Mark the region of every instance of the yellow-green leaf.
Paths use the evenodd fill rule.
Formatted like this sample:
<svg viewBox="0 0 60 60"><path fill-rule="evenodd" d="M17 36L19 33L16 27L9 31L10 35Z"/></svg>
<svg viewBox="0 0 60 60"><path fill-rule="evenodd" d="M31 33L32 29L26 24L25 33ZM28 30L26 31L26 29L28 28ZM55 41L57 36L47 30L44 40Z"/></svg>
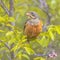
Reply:
<svg viewBox="0 0 60 60"><path fill-rule="evenodd" d="M38 57L34 58L34 60L47 60L45 58L41 57Z"/></svg>
<svg viewBox="0 0 60 60"><path fill-rule="evenodd" d="M44 35L41 40L37 40L38 43L43 47L47 47L49 43L49 39L46 39Z"/></svg>
<svg viewBox="0 0 60 60"><path fill-rule="evenodd" d="M28 55L24 54L22 56L29 60L30 60Z"/></svg>
<svg viewBox="0 0 60 60"><path fill-rule="evenodd" d="M29 47L24 47L26 51L29 55L32 54L34 54L35 53L33 49Z"/></svg>
<svg viewBox="0 0 60 60"><path fill-rule="evenodd" d="M60 34L60 26L55 26L55 28L58 34Z"/></svg>
<svg viewBox="0 0 60 60"><path fill-rule="evenodd" d="M54 40L54 35L52 31L52 29L51 27L48 31L49 35L52 40Z"/></svg>

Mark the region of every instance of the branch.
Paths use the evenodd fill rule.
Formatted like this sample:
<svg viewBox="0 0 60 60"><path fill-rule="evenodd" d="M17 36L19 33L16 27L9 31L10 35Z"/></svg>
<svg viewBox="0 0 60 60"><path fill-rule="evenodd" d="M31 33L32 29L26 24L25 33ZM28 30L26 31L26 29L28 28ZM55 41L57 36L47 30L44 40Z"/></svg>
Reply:
<svg viewBox="0 0 60 60"><path fill-rule="evenodd" d="M42 7L43 9L43 7L48 9L48 4L47 6L46 0L39 0L41 8Z"/></svg>
<svg viewBox="0 0 60 60"><path fill-rule="evenodd" d="M47 3L46 4L46 0L39 0L40 4L41 3L39 6L47 15L48 21L51 22L49 21L51 18L51 12L50 14L49 9L50 9ZM41 8L41 6L42 6L42 7ZM43 9L43 7L44 7L44 8ZM48 23L48 22L47 21L47 23ZM50 24L50 23L49 22L49 24Z"/></svg>
<svg viewBox="0 0 60 60"><path fill-rule="evenodd" d="M14 11L14 0L9 0L10 8L9 13L9 17L13 17ZM10 52L11 56L11 59L13 60L15 57L14 51L12 51ZM14 47L14 43L12 44L11 44L10 48L12 49ZM12 26L15 26L15 22L11 22ZM10 30L13 31L13 29Z"/></svg>
<svg viewBox="0 0 60 60"><path fill-rule="evenodd" d="M3 43L10 51L10 48L7 43L4 43L1 39L0 42Z"/></svg>
<svg viewBox="0 0 60 60"><path fill-rule="evenodd" d="M43 1L42 2L39 0L39 5L38 2L36 0L32 0L43 12L47 13L47 11L45 9L43 9L44 4L43 4ZM43 5L42 5L43 4Z"/></svg>
<svg viewBox="0 0 60 60"><path fill-rule="evenodd" d="M46 0L38 0L38 1L37 3L37 0L32 0L45 14L46 12L47 18L46 20L47 20L45 25L43 27L43 31L46 31L47 30L47 26L50 25L50 20L52 16L50 12L49 11L50 8L49 7L47 3L46 4ZM38 3L39 2L39 5Z"/></svg>
<svg viewBox="0 0 60 60"><path fill-rule="evenodd" d="M37 56L45 57L49 57L52 58L57 57L57 53L53 50L51 51L46 54L37 54L33 55L36 57Z"/></svg>
<svg viewBox="0 0 60 60"><path fill-rule="evenodd" d="M9 16L9 11L5 5L2 0L0 0L0 4L1 6L5 11Z"/></svg>
<svg viewBox="0 0 60 60"><path fill-rule="evenodd" d="M38 2L36 0L32 0L43 12L46 13L49 18L51 17L51 13L49 13L49 9L50 9L47 4L45 0L39 0L39 5ZM43 7L44 7L44 8L43 9Z"/></svg>
<svg viewBox="0 0 60 60"><path fill-rule="evenodd" d="M9 0L10 8L9 13L9 17L12 17L14 14L14 0ZM15 26L15 22L11 22L12 26Z"/></svg>
<svg viewBox="0 0 60 60"><path fill-rule="evenodd" d="M9 3L10 5L9 16L13 16L14 4L14 0L10 0Z"/></svg>
<svg viewBox="0 0 60 60"><path fill-rule="evenodd" d="M52 16L50 12L49 13L49 9L51 9L47 3L46 4L46 0L38 0L38 3L37 0L32 0L35 4L37 6L47 15L47 19L45 20L47 20L45 25L43 27L43 31L46 31L47 30L47 26L50 25L50 21Z"/></svg>

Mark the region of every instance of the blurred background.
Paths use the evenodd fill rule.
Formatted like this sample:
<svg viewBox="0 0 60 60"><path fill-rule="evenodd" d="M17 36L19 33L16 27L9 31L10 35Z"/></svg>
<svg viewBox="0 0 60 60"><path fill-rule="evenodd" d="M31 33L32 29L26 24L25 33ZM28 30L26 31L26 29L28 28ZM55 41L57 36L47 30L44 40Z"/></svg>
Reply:
<svg viewBox="0 0 60 60"><path fill-rule="evenodd" d="M0 0L0 60L60 60L60 0ZM26 39L27 40L25 35L23 33L24 26L26 21L27 21L27 18L26 13L30 11L33 11L37 13L42 21L44 26L43 25L43 30L42 32L39 36L39 38L32 41L28 44L26 43ZM32 56L30 55L36 53L34 52L38 53L47 54L50 50L53 51L51 50L55 50L57 54L57 57L53 58L42 56L44 57L38 57L40 56L34 57L36 56ZM37 40L37 44L36 42Z"/></svg>

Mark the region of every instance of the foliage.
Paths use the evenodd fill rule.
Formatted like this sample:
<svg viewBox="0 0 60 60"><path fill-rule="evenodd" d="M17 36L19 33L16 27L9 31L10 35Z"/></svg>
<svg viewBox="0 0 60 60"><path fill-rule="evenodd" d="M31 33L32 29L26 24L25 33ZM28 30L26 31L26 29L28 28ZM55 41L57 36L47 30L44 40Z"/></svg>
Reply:
<svg viewBox="0 0 60 60"><path fill-rule="evenodd" d="M59 42L60 38L60 37L57 36L60 36L60 22L59 24L60 20L59 22L60 18L60 8L59 10L60 6L60 2L59 4L60 1L58 0L47 0L47 4L49 5L50 9L51 10L49 10L52 15L53 15L51 19L51 25L47 26L47 31L45 31L39 34L41 35L37 36L39 37L35 39L30 41L30 43L27 43L27 39L23 32L24 22L25 24L26 18L25 13L28 11L34 11L38 13L38 14L41 18L41 19L45 20L43 22L45 25L47 16L39 7L37 7L33 1L33 0L28 1L30 0L15 0L14 3L14 15L13 17L9 17L6 13L2 8L1 6L0 9L0 59L2 60L3 56L5 59L6 60L8 60L10 56L10 52L14 51L15 57L14 59L19 60L46 60L46 57L37 57L39 56L35 57L34 55L38 53L47 54L47 50L46 52L45 48L49 48L48 47L50 43L50 42L54 42L58 40ZM9 9L9 2L6 0L4 2ZM15 22L16 25L15 26L11 25L10 21L11 22ZM10 47L13 43L14 45L12 49L10 48L12 47ZM36 2L39 4L39 1ZM12 31L9 29L13 29ZM60 43L57 44L60 45Z"/></svg>

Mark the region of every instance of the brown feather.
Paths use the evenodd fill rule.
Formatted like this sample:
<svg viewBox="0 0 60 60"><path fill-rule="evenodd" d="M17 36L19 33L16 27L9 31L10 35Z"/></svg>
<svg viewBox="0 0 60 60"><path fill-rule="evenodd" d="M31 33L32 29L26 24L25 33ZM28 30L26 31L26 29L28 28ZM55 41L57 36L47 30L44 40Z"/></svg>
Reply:
<svg viewBox="0 0 60 60"><path fill-rule="evenodd" d="M40 22L35 25L29 24L32 22L28 23L30 20L29 20L25 23L24 32L27 36L28 37L32 38L33 37L37 37L42 30L42 25L43 27L42 22L41 20L38 21Z"/></svg>

